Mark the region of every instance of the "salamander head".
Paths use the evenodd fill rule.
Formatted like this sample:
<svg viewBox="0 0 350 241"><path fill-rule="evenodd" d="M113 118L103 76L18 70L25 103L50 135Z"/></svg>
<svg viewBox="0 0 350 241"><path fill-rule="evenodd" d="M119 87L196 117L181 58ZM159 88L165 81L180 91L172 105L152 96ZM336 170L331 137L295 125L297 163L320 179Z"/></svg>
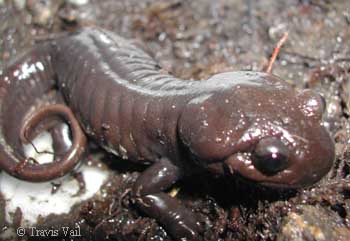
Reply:
<svg viewBox="0 0 350 241"><path fill-rule="evenodd" d="M246 179L266 185L285 187L297 187L310 185L321 179L330 169L333 163L335 153L333 140L322 124L322 116L325 104L321 96L311 90L297 91L284 81L276 77L265 73L243 72L231 72L215 76L205 82L204 86L215 86L209 94L204 94L188 103L179 121L179 134L181 139L193 155L196 161L219 174L230 173L239 175Z"/></svg>

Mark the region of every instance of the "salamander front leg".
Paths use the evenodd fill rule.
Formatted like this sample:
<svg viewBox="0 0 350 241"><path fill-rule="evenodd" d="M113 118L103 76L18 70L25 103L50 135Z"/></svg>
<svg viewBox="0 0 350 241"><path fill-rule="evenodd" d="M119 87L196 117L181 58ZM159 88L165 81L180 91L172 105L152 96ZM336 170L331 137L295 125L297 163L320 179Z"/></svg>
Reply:
<svg viewBox="0 0 350 241"><path fill-rule="evenodd" d="M143 172L134 185L132 193L138 207L149 216L155 218L170 234L174 238L178 240L200 240L198 234L201 230L201 226L194 213L190 210L186 208L176 199L171 197L165 193L163 191L169 188L181 177L181 173L178 167L173 164L166 158L162 158L157 162Z"/></svg>

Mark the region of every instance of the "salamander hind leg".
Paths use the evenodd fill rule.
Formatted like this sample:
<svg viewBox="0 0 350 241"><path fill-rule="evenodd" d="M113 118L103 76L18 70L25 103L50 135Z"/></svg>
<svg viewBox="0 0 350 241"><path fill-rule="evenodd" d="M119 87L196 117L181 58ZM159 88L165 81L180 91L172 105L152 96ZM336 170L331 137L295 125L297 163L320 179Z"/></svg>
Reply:
<svg viewBox="0 0 350 241"><path fill-rule="evenodd" d="M166 158L162 158L147 169L139 176L134 185L132 192L132 194L138 208L149 216L156 219L166 230L171 236L177 240L201 240L199 234L202 230L201 225L195 214L190 210L182 205L177 199L171 197L167 194L163 192L181 178L181 172L178 167L173 164Z"/></svg>
<svg viewBox="0 0 350 241"><path fill-rule="evenodd" d="M67 124L63 122L57 124L52 128L50 129L50 133L52 137L53 144L53 148L56 156L61 156L68 152L71 147L72 143L72 141L69 135L69 128Z"/></svg>

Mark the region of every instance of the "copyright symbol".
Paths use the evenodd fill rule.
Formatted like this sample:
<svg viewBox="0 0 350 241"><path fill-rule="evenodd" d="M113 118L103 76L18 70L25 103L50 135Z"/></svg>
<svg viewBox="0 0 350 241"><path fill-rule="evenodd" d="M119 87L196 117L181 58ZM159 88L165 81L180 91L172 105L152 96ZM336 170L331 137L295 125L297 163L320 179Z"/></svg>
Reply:
<svg viewBox="0 0 350 241"><path fill-rule="evenodd" d="M18 229L17 227L17 235L21 237L25 235L25 229L23 227L19 227Z"/></svg>

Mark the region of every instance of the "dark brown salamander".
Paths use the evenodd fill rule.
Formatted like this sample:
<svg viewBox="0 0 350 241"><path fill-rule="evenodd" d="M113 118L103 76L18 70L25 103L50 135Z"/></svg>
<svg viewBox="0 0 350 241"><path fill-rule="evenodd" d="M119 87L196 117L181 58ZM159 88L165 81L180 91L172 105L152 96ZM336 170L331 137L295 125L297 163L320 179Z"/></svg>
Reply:
<svg viewBox="0 0 350 241"><path fill-rule="evenodd" d="M75 166L84 150L86 140L82 130L107 150L125 159L152 164L138 178L132 191L138 207L148 215L158 220L175 239L192 240L199 239L200 226L194 214L164 192L182 177L192 174L195 165L205 168L217 175L237 175L260 184L288 187L298 187L314 184L330 170L334 159L334 143L321 123L324 104L320 96L311 90L297 91L284 81L273 75L257 72L230 72L218 74L204 81L189 81L176 78L162 71L159 66L148 54L113 33L98 28L84 28L79 31L37 45L26 55L20 58L3 73L0 80L0 168L21 179L32 181L44 181L64 175ZM58 128L53 132L54 141L59 145L60 129L56 123L67 122L70 127L73 143L69 149L64 145L59 149L67 151L62 155L56 155L55 162L40 165L25 158L22 148L22 143L32 139L44 129ZM56 88L63 94L64 101L49 96Z"/></svg>

